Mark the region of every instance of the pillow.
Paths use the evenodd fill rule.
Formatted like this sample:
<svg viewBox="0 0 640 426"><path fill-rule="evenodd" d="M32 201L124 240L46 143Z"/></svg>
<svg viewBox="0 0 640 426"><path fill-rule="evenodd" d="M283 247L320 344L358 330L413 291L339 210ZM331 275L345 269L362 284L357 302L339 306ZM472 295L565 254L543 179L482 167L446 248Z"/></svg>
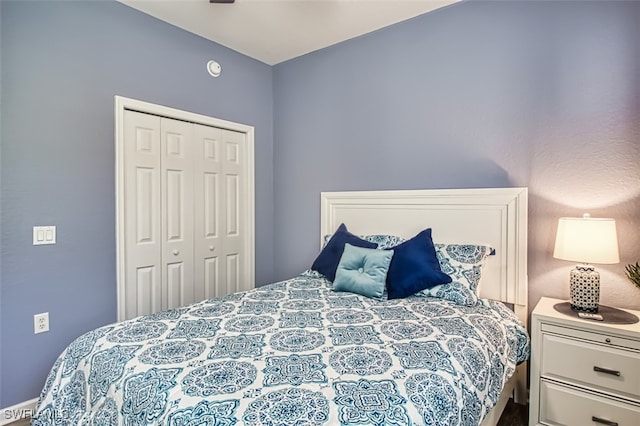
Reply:
<svg viewBox="0 0 640 426"><path fill-rule="evenodd" d="M421 232L411 239L392 248L394 254L389 269L386 282L388 295L388 299L403 298L430 287L451 282L451 277L441 271L431 236L431 228Z"/></svg>
<svg viewBox="0 0 640 426"><path fill-rule="evenodd" d="M377 249L386 249L391 248L405 241L405 239L401 237L395 235L383 234L372 234L370 235L360 235L359 237L365 240L370 242L377 243L378 245ZM332 234L326 234L323 238L324 245L326 245L332 236Z"/></svg>
<svg viewBox="0 0 640 426"><path fill-rule="evenodd" d="M489 246L485 245L459 244L445 244L435 243L436 254L442 271L452 277L452 283L435 286L423 291L422 295L445 299L464 306L475 306L478 301L478 286L481 276L481 269L487 257L495 254L495 250Z"/></svg>
<svg viewBox="0 0 640 426"><path fill-rule="evenodd" d="M375 234L371 235L364 235L360 237L368 241L373 242L378 244L377 249L382 250L392 248L406 241L404 238L398 236L385 234Z"/></svg>
<svg viewBox="0 0 640 426"><path fill-rule="evenodd" d="M366 241L350 233L343 222L339 227L327 243L313 263L311 269L323 274L329 281L334 281L337 267L343 253L345 244L348 243L354 246L373 249L377 247L377 244Z"/></svg>
<svg viewBox="0 0 640 426"><path fill-rule="evenodd" d="M333 291L346 291L363 295L372 298L381 298L384 292L387 273L394 253L393 250L382 250L359 247L346 243L343 253L337 268L333 285Z"/></svg>

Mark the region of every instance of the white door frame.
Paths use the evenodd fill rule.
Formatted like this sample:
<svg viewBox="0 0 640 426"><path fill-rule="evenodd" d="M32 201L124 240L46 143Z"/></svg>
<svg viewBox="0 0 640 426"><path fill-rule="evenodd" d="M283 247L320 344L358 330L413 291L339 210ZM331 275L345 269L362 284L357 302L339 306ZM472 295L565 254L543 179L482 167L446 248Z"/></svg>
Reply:
<svg viewBox="0 0 640 426"><path fill-rule="evenodd" d="M123 188L124 180L124 110L131 110L195 123L229 130L244 133L247 146L245 152L246 157L247 173L243 190L246 195L247 216L244 246L247 251L245 259L246 276L249 288L255 287L255 236L254 151L254 127L159 105L115 95L115 177L116 199L117 298L118 322L125 319L124 287L125 283L125 216L124 212L125 196Z"/></svg>

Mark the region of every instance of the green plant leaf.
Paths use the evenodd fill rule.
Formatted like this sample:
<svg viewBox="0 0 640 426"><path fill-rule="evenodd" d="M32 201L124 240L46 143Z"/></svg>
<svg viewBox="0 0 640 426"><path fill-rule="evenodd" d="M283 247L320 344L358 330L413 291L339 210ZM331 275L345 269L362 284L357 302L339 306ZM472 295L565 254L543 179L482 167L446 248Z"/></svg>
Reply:
<svg viewBox="0 0 640 426"><path fill-rule="evenodd" d="M640 289L640 263L636 262L634 266L634 264L630 264L625 267L626 275L629 280L636 286Z"/></svg>

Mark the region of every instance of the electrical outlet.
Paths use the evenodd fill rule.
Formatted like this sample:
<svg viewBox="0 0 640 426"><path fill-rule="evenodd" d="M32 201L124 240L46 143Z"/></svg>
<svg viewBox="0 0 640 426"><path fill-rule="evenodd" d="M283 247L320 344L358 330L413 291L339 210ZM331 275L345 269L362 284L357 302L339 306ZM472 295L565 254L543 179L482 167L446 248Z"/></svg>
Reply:
<svg viewBox="0 0 640 426"><path fill-rule="evenodd" d="M34 334L37 334L49 331L49 312L37 314L34 315Z"/></svg>

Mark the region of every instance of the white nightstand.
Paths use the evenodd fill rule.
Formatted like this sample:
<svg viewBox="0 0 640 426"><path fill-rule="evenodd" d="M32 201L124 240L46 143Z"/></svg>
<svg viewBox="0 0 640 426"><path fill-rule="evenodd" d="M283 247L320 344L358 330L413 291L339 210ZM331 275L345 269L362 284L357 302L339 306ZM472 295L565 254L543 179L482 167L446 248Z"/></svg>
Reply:
<svg viewBox="0 0 640 426"><path fill-rule="evenodd" d="M530 363L530 425L603 426L640 426L640 323L620 325L576 318L556 311L553 305L566 301L542 297L532 313L531 324L532 351ZM627 311L640 317L640 311Z"/></svg>

